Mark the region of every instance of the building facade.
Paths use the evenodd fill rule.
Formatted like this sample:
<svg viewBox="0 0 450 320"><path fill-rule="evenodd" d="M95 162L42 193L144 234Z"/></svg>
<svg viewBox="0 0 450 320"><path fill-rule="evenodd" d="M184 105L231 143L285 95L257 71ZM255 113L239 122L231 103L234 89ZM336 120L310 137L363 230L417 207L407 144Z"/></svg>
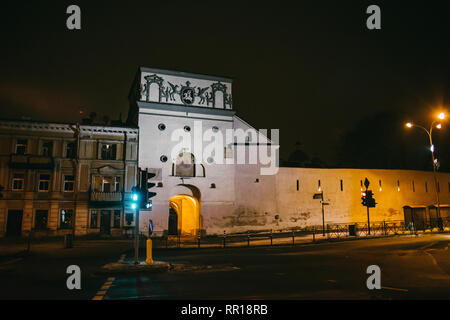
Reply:
<svg viewBox="0 0 450 320"><path fill-rule="evenodd" d="M132 227L133 216L127 215L127 202L132 186L136 184L137 164L138 129L133 128L36 122L28 121L0 121L0 184L2 188L0 202L0 236L26 236L32 230L34 236L51 236L74 232L79 235L94 233L101 233L107 235L116 235L124 233L128 226Z"/></svg>

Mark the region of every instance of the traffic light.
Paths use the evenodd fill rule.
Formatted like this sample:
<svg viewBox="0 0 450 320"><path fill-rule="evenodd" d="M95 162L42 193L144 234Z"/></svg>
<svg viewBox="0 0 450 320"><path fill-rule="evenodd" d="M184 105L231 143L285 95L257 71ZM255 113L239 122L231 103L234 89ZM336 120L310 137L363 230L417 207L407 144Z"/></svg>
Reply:
<svg viewBox="0 0 450 320"><path fill-rule="evenodd" d="M373 197L373 192L370 190L366 190L366 191L361 193L362 195L361 200L362 198L362 205L364 206L371 207L375 207L376 205L375 199Z"/></svg>
<svg viewBox="0 0 450 320"><path fill-rule="evenodd" d="M361 200L362 198L362 204L363 206L367 206L367 197L366 192L362 192L361 195L362 195Z"/></svg>
<svg viewBox="0 0 450 320"><path fill-rule="evenodd" d="M134 186L132 189L131 196L131 208L133 209L137 209L142 198L141 194L140 196L140 191L138 187Z"/></svg>
<svg viewBox="0 0 450 320"><path fill-rule="evenodd" d="M373 198L373 194L371 190L367 190L366 201L368 207L375 207L376 205L375 199Z"/></svg>
<svg viewBox="0 0 450 320"><path fill-rule="evenodd" d="M140 204L140 208L143 209L151 210L152 208L152 200L149 200L153 197L156 196L156 192L148 191L155 186L155 183L148 181L156 175L153 173L148 172L148 170L144 170L146 171L141 171L141 177L140 186L142 198Z"/></svg>

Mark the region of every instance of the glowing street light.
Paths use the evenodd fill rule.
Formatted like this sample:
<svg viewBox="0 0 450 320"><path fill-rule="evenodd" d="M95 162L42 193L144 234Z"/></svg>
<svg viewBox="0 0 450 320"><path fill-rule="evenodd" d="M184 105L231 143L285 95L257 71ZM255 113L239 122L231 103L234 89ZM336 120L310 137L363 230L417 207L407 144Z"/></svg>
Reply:
<svg viewBox="0 0 450 320"><path fill-rule="evenodd" d="M442 232L442 224L440 216L440 203L438 187L438 182L436 174L436 169L438 165L438 162L436 158L435 160L434 153L434 145L432 139L432 133L434 126L438 129L442 129L442 125L443 124L439 123L436 124L437 120L436 120L432 122L432 123L429 130L428 131L425 127L418 125L416 125L410 122L406 123L406 127L410 128L415 127L417 127L423 129L427 134L429 138L429 142L432 159L433 173L434 177L436 194L437 202L437 217L439 222L438 224ZM440 112L437 117L441 120L445 120L445 112Z"/></svg>

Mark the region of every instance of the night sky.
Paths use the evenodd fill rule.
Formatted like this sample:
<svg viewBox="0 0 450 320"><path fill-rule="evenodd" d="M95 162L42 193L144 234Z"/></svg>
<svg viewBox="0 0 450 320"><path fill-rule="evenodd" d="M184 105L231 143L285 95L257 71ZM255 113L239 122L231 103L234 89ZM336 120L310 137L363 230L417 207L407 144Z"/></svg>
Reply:
<svg viewBox="0 0 450 320"><path fill-rule="evenodd" d="M294 148L296 141L300 141L307 152L331 163L336 159L335 151L341 137L363 118L392 110L404 112L407 119L420 119L427 124L434 109L449 105L450 79L450 52L449 48L450 6L447 1L329 1L148 1L31 1L24 3L17 1L0 2L0 95L1 119L30 117L34 120L76 122L94 110L100 118L107 114L111 119L126 118L128 107L127 96L137 68L140 66L233 77L233 102L238 115L257 128L279 128L281 137L281 157L286 157ZM66 8L72 4L80 5L82 13L82 30L72 32L66 28ZM366 27L366 7L371 4L380 5L382 14L382 30L369 31ZM79 115L80 108L86 113Z"/></svg>

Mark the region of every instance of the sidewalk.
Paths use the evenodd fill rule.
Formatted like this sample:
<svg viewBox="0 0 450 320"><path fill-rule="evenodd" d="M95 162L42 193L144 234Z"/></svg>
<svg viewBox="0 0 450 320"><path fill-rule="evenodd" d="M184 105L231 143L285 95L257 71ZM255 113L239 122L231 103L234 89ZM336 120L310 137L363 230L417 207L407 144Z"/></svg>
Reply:
<svg viewBox="0 0 450 320"><path fill-rule="evenodd" d="M250 240L244 235L238 237L228 235L225 239L225 247L228 248L239 247L270 246L297 245L315 243L346 241L382 238L401 236L415 235L415 234L409 231L397 231L399 232L378 233L367 235L349 236L347 232L328 234L323 235L322 232L314 234L289 236L279 237L281 235L273 234L272 240L266 235L262 236L255 234L250 234ZM185 241L181 238L179 243L175 240L170 240L154 238L153 241L153 249L178 248L224 248L224 236L218 236L216 237L208 237L200 239L200 246L197 240L191 240ZM432 234L432 232L416 231L417 235L426 234ZM144 244L142 241L140 245Z"/></svg>
<svg viewBox="0 0 450 320"><path fill-rule="evenodd" d="M97 250L107 251L112 247L127 249L133 246L132 240L115 239L95 240L84 240L75 238L73 241L73 248L64 248L64 239L58 239L32 240L30 244L30 248L29 253L27 250L28 246L28 242L23 239L18 239L15 241L9 239L0 241L0 264L7 262L13 259L25 257L32 254L34 256L46 256L57 255L63 257L78 256L82 255L87 256L95 256Z"/></svg>

